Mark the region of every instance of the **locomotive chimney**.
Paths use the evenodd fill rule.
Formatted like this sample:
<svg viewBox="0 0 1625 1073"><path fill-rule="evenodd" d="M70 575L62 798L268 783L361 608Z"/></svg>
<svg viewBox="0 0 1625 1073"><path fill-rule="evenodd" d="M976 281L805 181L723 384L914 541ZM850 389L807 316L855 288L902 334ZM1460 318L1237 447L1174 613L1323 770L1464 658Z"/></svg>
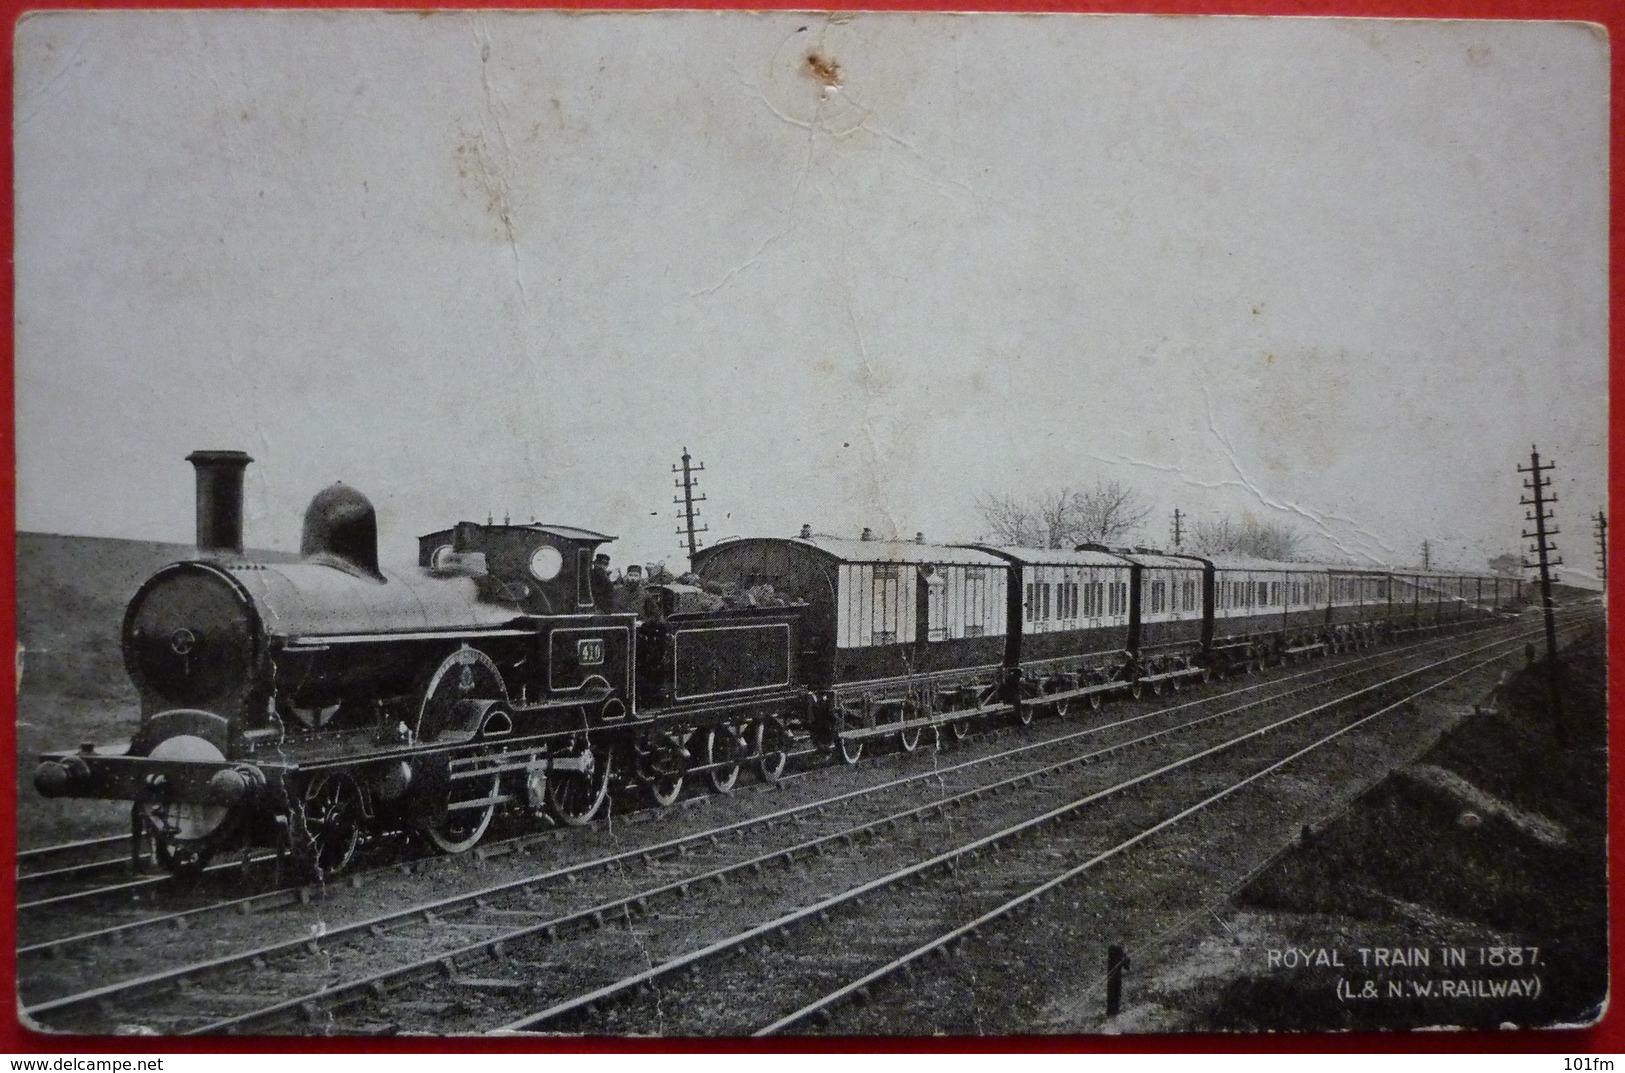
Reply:
<svg viewBox="0 0 1625 1073"><path fill-rule="evenodd" d="M199 552L204 554L243 553L243 494L245 469L254 460L244 452L199 450L186 457L195 466L196 486L196 541Z"/></svg>

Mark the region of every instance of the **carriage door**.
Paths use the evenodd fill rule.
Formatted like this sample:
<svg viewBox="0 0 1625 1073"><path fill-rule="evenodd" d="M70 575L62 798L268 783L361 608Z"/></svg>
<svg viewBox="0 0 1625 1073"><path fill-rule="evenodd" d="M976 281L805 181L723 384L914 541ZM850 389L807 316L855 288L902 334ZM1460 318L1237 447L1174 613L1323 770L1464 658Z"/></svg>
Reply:
<svg viewBox="0 0 1625 1073"><path fill-rule="evenodd" d="M947 638L946 620L946 583L941 570L928 566L923 566L918 569L916 599L916 643L923 646L926 642L943 640Z"/></svg>

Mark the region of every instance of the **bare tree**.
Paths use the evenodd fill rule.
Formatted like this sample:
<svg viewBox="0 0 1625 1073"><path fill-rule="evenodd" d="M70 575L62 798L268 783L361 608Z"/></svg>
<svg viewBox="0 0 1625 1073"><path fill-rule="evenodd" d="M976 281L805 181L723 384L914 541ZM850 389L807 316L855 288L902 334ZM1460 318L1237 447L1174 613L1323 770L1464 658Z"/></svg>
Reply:
<svg viewBox="0 0 1625 1073"><path fill-rule="evenodd" d="M1302 537L1300 533L1288 526L1277 523L1265 523L1249 517L1238 523L1227 514L1215 520L1199 520L1192 526L1190 543L1193 548L1203 553L1240 555L1272 560L1292 560L1298 556Z"/></svg>
<svg viewBox="0 0 1625 1073"><path fill-rule="evenodd" d="M989 493L975 497L975 504L988 529L986 534L992 543L1018 547L1044 547L1043 526L1030 504L1010 495Z"/></svg>
<svg viewBox="0 0 1625 1073"><path fill-rule="evenodd" d="M1117 481L1104 479L1087 489L1065 487L1025 497L990 493L976 497L977 507L995 542L1014 546L1057 549L1070 548L1081 543L1120 543L1129 540L1152 511L1137 491Z"/></svg>
<svg viewBox="0 0 1625 1073"><path fill-rule="evenodd" d="M1075 518L1074 526L1067 540L1068 546L1089 542L1108 544L1128 541L1151 514L1151 509L1136 490L1116 480L1102 479L1091 488L1072 495Z"/></svg>

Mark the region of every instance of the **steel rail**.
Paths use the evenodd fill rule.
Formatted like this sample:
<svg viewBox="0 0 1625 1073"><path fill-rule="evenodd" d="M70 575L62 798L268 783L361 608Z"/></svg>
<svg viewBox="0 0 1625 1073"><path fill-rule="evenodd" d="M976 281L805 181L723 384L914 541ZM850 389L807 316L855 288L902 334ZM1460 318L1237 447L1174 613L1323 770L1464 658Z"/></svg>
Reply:
<svg viewBox="0 0 1625 1073"><path fill-rule="evenodd" d="M643 909L649 900L673 893L686 894L691 887L725 879L731 875L821 852L834 842L846 843L910 819L919 819L1023 783L1041 781L1052 774L1166 737L1308 689L1324 687L1323 681L1196 719L964 790L872 820L865 821L728 864L477 941L406 965L384 970L192 1029L192 1034L217 1034L250 1025L289 1011L300 1010L309 1016L315 1007L428 970L448 971L458 960L539 934L555 939L558 932L573 925L602 925L607 918ZM840 800L917 781L913 775L867 791L855 791L839 795ZM926 777L939 779L945 774L986 763L988 757L928 773ZM800 807L786 812L822 811L832 800ZM1043 743L1052 745L1089 733L1085 731ZM1028 751L1039 746L1029 745L1011 752ZM1143 715L1117 724L1139 721Z"/></svg>
<svg viewBox="0 0 1625 1073"><path fill-rule="evenodd" d="M1523 637L1500 640L1409 671L1269 723L1217 744L1094 792L1003 829L968 842L740 932L564 1002L498 1027L496 1033L529 1031L537 1024L592 1007L605 1000L642 987L657 979L784 929L939 867L949 866L960 858L1028 832L1099 801L1309 717L1336 708L1362 696L1489 648L1519 644ZM1505 658L1513 649L1486 661Z"/></svg>
<svg viewBox="0 0 1625 1073"><path fill-rule="evenodd" d="M952 930L752 1033L756 1037L773 1035L867 989L918 960L957 941L974 936L981 928L1027 905L1034 904L1051 891L1301 757L1370 722L1460 678L1508 657L1512 652L1498 654L1434 682L1349 723L1145 829ZM1266 733L1277 725L1252 732L1248 737ZM1304 717L1305 713L1284 722Z"/></svg>

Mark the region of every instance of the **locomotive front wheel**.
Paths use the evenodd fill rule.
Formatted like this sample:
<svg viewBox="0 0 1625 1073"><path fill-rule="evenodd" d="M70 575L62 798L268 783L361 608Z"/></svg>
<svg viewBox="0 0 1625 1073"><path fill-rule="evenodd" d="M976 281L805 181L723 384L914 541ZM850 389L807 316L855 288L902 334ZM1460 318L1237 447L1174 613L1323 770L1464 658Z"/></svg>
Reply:
<svg viewBox="0 0 1625 1073"><path fill-rule="evenodd" d="M742 741L731 727L713 727L707 731L704 743L706 765L723 764L719 767L711 767L706 773L711 787L718 793L726 794L732 791L738 781L740 766L737 759L744 750Z"/></svg>
<svg viewBox="0 0 1625 1073"><path fill-rule="evenodd" d="M360 788L353 776L346 772L337 772L321 776L308 785L290 810L289 823L290 849L296 866L303 875L318 882L324 882L342 872L352 862L358 846L364 806Z"/></svg>
<svg viewBox="0 0 1625 1073"><path fill-rule="evenodd" d="M203 871L228 832L232 819L229 810L217 806L177 803L143 806L143 821L152 835L153 856L160 867L171 874L183 878L195 877Z"/></svg>
<svg viewBox="0 0 1625 1073"><path fill-rule="evenodd" d="M752 751L754 755L757 773L764 783L776 783L783 774L788 761L788 732L778 719L770 718L756 723L752 732Z"/></svg>
<svg viewBox="0 0 1625 1073"><path fill-rule="evenodd" d="M589 772L555 770L549 772L545 794L549 812L558 822L566 826L581 826L590 822L596 815L608 795L611 772L607 753L595 750L586 750L583 755L591 755L594 762Z"/></svg>
<svg viewBox="0 0 1625 1073"><path fill-rule="evenodd" d="M463 800L465 808L450 807L460 803L455 795L450 798L446 812L441 817L424 821L420 826L423 833L442 853L453 854L465 852L478 843L488 828L494 815L499 788L500 776L492 775L489 781L478 779L463 780ZM482 807L465 807L475 801L485 801Z"/></svg>

